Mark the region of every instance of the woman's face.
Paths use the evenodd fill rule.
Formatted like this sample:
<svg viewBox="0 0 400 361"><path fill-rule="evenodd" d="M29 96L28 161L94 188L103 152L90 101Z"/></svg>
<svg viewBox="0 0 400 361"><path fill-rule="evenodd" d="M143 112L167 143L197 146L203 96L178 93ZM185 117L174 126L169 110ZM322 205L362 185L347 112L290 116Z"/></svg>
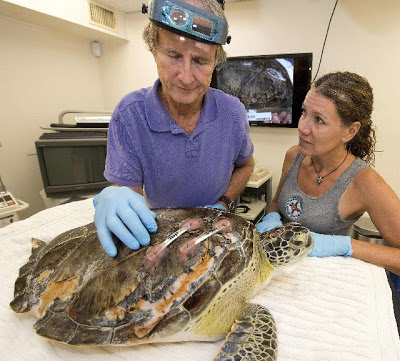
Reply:
<svg viewBox="0 0 400 361"><path fill-rule="evenodd" d="M162 84L162 92L164 96L170 104L181 105L190 105L197 104L201 106L204 95L210 85L211 79L215 64L216 45L208 44L196 41L168 31L164 29L159 28L158 46L154 54L160 80Z"/></svg>
<svg viewBox="0 0 400 361"><path fill-rule="evenodd" d="M328 98L310 89L303 103L302 114L300 118L298 127L299 135L299 146L301 154L312 156L319 156L344 148L346 142L352 138L352 135L349 139L349 128L344 127L338 113L334 102Z"/></svg>

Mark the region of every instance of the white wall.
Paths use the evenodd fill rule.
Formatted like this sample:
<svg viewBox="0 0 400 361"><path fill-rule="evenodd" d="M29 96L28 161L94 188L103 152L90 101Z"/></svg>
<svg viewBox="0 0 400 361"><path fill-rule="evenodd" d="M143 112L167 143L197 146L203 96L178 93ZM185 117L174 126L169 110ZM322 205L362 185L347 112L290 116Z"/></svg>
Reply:
<svg viewBox="0 0 400 361"><path fill-rule="evenodd" d="M25 217L45 208L39 193L42 183L35 151L34 142L43 132L40 127L57 121L58 114L64 109L103 109L104 102L100 78L98 58L93 57L90 51L90 42L77 37L68 36L27 24L0 17L0 47L1 51L0 64L0 101L1 105L0 126L0 175L7 188L16 197L30 204L29 209L20 215Z"/></svg>
<svg viewBox="0 0 400 361"><path fill-rule="evenodd" d="M396 0L386 0L378 2L374 0L340 0L332 21L319 74L339 70L355 71L369 79L375 94L375 107L373 119L378 129L378 149L384 153L377 153L376 168L393 188L400 195L400 167L396 167L397 145L397 138L400 131L400 123L397 119L397 106L400 101L400 94L397 89L400 83L400 69L397 64L400 54L400 23L398 19L400 12L400 2ZM314 54L314 75L317 68L328 24L335 2L334 0L252 0L226 4L226 14L230 25L231 43L225 47L229 56L309 52ZM128 15L129 28L128 35L131 41L128 46L107 49L101 63L101 73L105 88L105 100L107 107L113 107L120 98L129 91L152 84L156 76L156 69L151 56L144 47L140 36L147 18L139 13ZM253 127L250 134L255 146L255 155L258 163L271 169L273 173L273 188L275 192L279 178L284 155L287 149L298 141L297 130Z"/></svg>
<svg viewBox="0 0 400 361"><path fill-rule="evenodd" d="M100 27L91 23L90 16L89 4L87 0L28 0L0 0L0 9L3 15L29 23L34 23L38 25L45 26L54 29L67 28L70 33L74 32L78 33L84 31L91 34L91 36L108 38L105 34L109 34L112 37L116 37L125 38L127 26L125 13L118 10L106 7L114 12L117 25L116 29L111 30L105 27ZM88 31L91 28L93 32Z"/></svg>
<svg viewBox="0 0 400 361"><path fill-rule="evenodd" d="M142 37L142 32L145 25L147 23L148 17L140 13L132 13L127 16L128 22L127 34L128 32L129 43L122 44L118 43L108 43L104 44L104 55L101 59L101 75L104 88L104 95L106 108L113 108L124 95L136 89L152 85L157 77L156 68L153 57L150 52L146 50Z"/></svg>

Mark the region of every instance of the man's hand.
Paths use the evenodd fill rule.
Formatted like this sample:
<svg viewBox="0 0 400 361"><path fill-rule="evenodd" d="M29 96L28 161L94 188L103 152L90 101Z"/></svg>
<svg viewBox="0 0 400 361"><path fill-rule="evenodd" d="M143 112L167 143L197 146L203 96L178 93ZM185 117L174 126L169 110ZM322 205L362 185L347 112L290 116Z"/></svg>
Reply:
<svg viewBox="0 0 400 361"><path fill-rule="evenodd" d="M156 214L149 209L145 201L144 197L127 187L110 186L105 188L92 200L95 208L94 222L97 229L98 236L105 252L112 257L116 256L117 249L112 239L112 233L118 237L126 246L132 249L137 249L141 246L147 246L150 242L150 237L148 231L152 233L157 231L157 224L155 220Z"/></svg>
<svg viewBox="0 0 400 361"><path fill-rule="evenodd" d="M216 203L212 205L205 205L204 208L210 208L219 209L224 211L228 210L220 203Z"/></svg>

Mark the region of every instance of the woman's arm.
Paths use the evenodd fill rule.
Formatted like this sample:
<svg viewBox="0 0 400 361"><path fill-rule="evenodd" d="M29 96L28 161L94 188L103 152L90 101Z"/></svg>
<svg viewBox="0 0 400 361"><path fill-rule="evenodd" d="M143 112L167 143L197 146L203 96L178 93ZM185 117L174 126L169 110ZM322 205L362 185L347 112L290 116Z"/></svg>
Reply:
<svg viewBox="0 0 400 361"><path fill-rule="evenodd" d="M362 241L352 239L353 257L357 258L382 267L400 275L400 217L399 213L400 207L400 199L392 189L375 170L368 168L359 174L354 181L355 188L358 192L361 206L369 215L372 221L382 237L386 241L388 246L377 245Z"/></svg>
<svg viewBox="0 0 400 361"><path fill-rule="evenodd" d="M396 274L400 275L400 248L398 248L387 246L369 243L364 241L352 239L351 243L353 251L353 257L382 267Z"/></svg>
<svg viewBox="0 0 400 361"><path fill-rule="evenodd" d="M267 214L262 219L256 226L257 230L261 233L266 232L274 228L282 225L282 221L278 205L279 196L283 187L284 181L287 173L292 165L295 158L298 152L297 150L297 146L294 146L287 151L284 160L280 179L276 193L270 204L268 205L267 210Z"/></svg>
<svg viewBox="0 0 400 361"><path fill-rule="evenodd" d="M286 175L293 163L295 158L298 153L298 148L297 146L293 146L286 152L283 164L282 169L280 180L275 195L270 203L267 208L267 213L274 212L279 212L278 202L281 191L283 187L284 182Z"/></svg>

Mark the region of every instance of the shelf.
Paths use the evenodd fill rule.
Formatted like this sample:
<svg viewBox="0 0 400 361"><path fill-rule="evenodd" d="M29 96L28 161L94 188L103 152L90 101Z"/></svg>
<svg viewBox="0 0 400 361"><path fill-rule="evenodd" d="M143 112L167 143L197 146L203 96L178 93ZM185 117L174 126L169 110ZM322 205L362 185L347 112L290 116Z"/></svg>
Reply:
<svg viewBox="0 0 400 361"><path fill-rule="evenodd" d="M243 206L244 207L249 207L249 209L246 213L236 212L236 214L241 216L246 219L250 221L254 221L255 220L265 211L266 203L266 202L259 200L256 201L251 203L239 203L237 207Z"/></svg>
<svg viewBox="0 0 400 361"><path fill-rule="evenodd" d="M268 170L268 171L265 175L258 179L254 181L255 180L249 180L247 184L246 183L246 187L254 188L258 188L272 177L272 172Z"/></svg>
<svg viewBox="0 0 400 361"><path fill-rule="evenodd" d="M257 200L250 203L239 203L237 207L244 207L244 211L245 209L249 208L246 213L238 212L236 214L241 216L247 220L257 223L264 215L266 211L267 205L271 202L272 184L272 175L271 171L265 168L258 168L252 175L250 179L254 180L249 180L244 191L242 195L246 194L248 195L253 194L249 197Z"/></svg>

